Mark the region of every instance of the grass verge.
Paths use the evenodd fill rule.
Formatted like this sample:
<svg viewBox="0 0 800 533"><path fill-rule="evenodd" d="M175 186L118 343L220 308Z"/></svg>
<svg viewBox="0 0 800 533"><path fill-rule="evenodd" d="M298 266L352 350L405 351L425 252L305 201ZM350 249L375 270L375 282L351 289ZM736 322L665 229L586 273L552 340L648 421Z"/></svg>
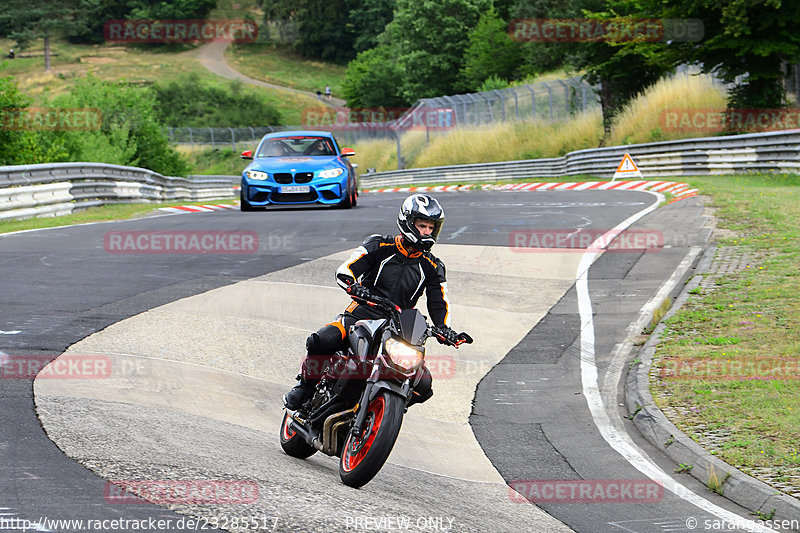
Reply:
<svg viewBox="0 0 800 533"><path fill-rule="evenodd" d="M671 421L727 463L751 473L765 467L773 471L800 466L800 356L800 237L800 176L755 174L748 175L689 178L688 183L712 197L719 226L726 234L719 239L718 259L727 258L728 264L712 285L704 284L693 291L685 305L669 321L656 351L651 389L658 406L673 414ZM800 482L795 479L789 482L800 491Z"/></svg>
<svg viewBox="0 0 800 533"><path fill-rule="evenodd" d="M324 93L326 85L330 86L333 95L341 95L341 88L346 70L345 66L307 59L289 51L287 46L264 43L243 43L229 46L226 51L226 59L234 69L252 78L301 90L313 92L319 91Z"/></svg>
<svg viewBox="0 0 800 533"><path fill-rule="evenodd" d="M55 217L44 217L19 220L0 221L0 234L24 230L39 229L96 222L120 220L142 217L161 207L180 205L227 204L234 204L234 199L217 200L200 202L182 202L119 204L91 208L67 215Z"/></svg>

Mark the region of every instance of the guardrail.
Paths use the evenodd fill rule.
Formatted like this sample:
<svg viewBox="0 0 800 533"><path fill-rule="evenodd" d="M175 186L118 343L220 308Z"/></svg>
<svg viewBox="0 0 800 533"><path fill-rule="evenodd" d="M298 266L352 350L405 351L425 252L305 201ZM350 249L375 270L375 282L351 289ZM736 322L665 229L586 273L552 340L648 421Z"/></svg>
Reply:
<svg viewBox="0 0 800 533"><path fill-rule="evenodd" d="M447 183L564 177L585 175L602 179L611 179L624 153L630 153L636 161L645 179L757 171L794 173L800 171L800 130L691 139L575 151L558 158L412 169L364 174L360 176L361 188L369 188L418 183ZM62 163L0 167L0 219L63 215L84 208L114 203L133 202L196 201L236 197L234 188L240 178L236 176L212 176L166 177L146 169L94 163Z"/></svg>
<svg viewBox="0 0 800 533"><path fill-rule="evenodd" d="M232 176L212 176L166 177L147 169L95 163L59 163L0 167L0 220L28 218L38 216L57 216L92 207L118 203L181 201L201 201L235 197L234 186L240 178Z"/></svg>
<svg viewBox="0 0 800 533"><path fill-rule="evenodd" d="M562 157L557 158L410 169L364 174L359 177L362 188L384 187L415 182L424 183L446 183L563 177L585 175L603 179L611 179L624 154L631 153L645 179L655 178L760 171L797 172L800 168L800 130L690 139L582 150L571 152Z"/></svg>

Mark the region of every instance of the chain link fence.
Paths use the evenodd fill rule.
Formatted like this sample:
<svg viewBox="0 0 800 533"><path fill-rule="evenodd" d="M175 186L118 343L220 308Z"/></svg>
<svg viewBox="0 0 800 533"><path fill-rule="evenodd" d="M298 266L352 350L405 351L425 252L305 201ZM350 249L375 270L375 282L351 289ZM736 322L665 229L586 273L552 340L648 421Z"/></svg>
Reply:
<svg viewBox="0 0 800 533"><path fill-rule="evenodd" d="M213 148L224 147L231 147L235 150L239 147L255 145L265 134L277 130L271 126L261 127L216 128L206 127L168 127L167 132L170 143L178 145L187 145L193 147L209 147Z"/></svg>
<svg viewBox="0 0 800 533"><path fill-rule="evenodd" d="M554 122L568 119L574 113L601 108L597 89L578 77L573 77L488 91L418 100L418 104L429 108L452 109L455 114L455 127L487 125L498 122L538 119Z"/></svg>
<svg viewBox="0 0 800 533"><path fill-rule="evenodd" d="M189 146L193 148L232 148L233 150L254 148L265 134L273 132L313 129L333 132L339 142L343 145L355 144L363 140L382 139L394 139L394 132L388 129L386 122L379 125L361 123L348 125L346 129L322 126L286 125L281 126L222 128L198 127L170 127L166 129L171 144Z"/></svg>

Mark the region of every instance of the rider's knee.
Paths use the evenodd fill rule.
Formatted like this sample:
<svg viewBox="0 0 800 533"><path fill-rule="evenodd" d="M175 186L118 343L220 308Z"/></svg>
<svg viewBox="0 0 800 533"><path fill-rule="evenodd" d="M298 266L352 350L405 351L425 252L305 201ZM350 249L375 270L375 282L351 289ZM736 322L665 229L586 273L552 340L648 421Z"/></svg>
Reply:
<svg viewBox="0 0 800 533"><path fill-rule="evenodd" d="M340 349L343 342L343 337L341 331L338 327L332 325L328 325L309 335L306 342L307 353L310 355L330 355Z"/></svg>

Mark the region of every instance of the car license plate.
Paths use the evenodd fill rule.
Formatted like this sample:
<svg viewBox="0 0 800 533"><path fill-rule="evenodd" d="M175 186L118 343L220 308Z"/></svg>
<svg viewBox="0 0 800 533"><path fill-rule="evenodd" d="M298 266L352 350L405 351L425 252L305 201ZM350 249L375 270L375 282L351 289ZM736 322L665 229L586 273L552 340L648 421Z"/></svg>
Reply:
<svg viewBox="0 0 800 533"><path fill-rule="evenodd" d="M280 193L306 193L310 192L310 186L306 185L301 186L288 186L280 187Z"/></svg>

